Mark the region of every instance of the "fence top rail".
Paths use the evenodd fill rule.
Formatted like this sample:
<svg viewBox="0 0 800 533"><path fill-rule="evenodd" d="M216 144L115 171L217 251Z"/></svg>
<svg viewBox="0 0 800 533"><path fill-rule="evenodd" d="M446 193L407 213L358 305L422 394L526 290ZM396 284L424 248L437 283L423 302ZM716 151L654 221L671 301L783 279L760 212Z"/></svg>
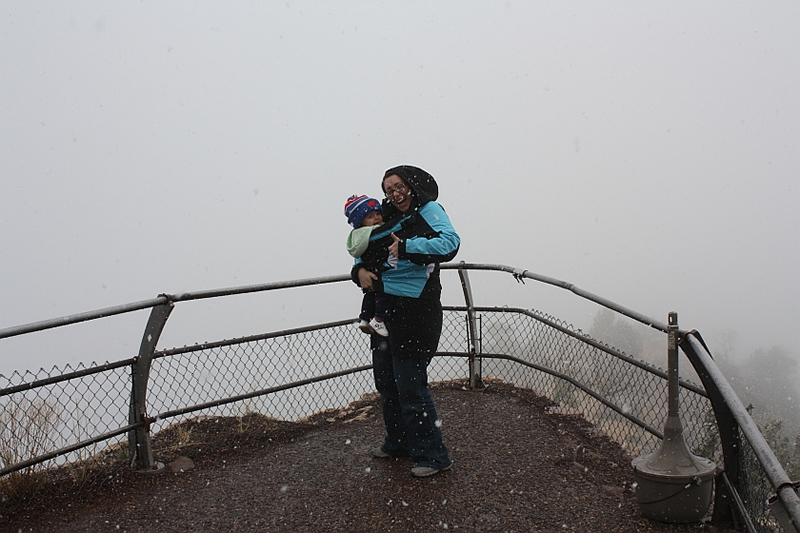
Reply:
<svg viewBox="0 0 800 533"><path fill-rule="evenodd" d="M100 309L32 323L0 329L0 339L59 327L103 318L154 307L165 303L169 300L164 294L159 297L138 302L109 307Z"/></svg>
<svg viewBox="0 0 800 533"><path fill-rule="evenodd" d="M168 303L205 299L282 289L334 283L350 280L350 275L339 275L217 289L171 294L164 293L155 298L32 323L0 329L0 339L12 337L34 332L103 318L154 307ZM669 331L666 324L575 286L570 283L522 269L505 265L459 262L440 265L442 269L478 270L506 272L512 274L517 281L528 279L565 289L583 298L615 311L655 329L665 332Z"/></svg>
<svg viewBox="0 0 800 533"><path fill-rule="evenodd" d="M669 326L665 323L618 304L612 301L580 288L571 283L510 266L502 265L467 263L466 262L441 265L441 269L457 269L476 270L499 271L511 273L516 280L522 282L527 279L565 289L583 298L620 313L641 323L665 333L669 332Z"/></svg>
<svg viewBox="0 0 800 533"><path fill-rule="evenodd" d="M0 339L24 334L103 318L154 307L165 303L187 301L273 290L338 282L350 280L350 275L332 276L245 286L172 294L164 293L155 298L132 303L115 306L17 326L0 329Z"/></svg>

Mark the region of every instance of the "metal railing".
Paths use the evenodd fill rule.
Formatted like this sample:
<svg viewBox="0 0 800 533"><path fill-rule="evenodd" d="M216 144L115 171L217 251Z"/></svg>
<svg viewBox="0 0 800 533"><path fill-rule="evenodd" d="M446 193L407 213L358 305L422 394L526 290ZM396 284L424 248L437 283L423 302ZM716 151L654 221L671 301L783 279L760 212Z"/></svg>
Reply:
<svg viewBox="0 0 800 533"><path fill-rule="evenodd" d="M125 461L138 470L151 471L161 467L152 451L151 436L160 429L199 414L238 416L254 412L285 420L297 420L328 408L342 407L374 390L368 339L352 326L352 319L158 351L157 344L175 306L181 302L347 282L348 276L328 277L172 295L164 294L150 300L0 330L1 339L147 309L151 310L137 357L101 365L0 376L0 508L25 499L26 492L45 485L21 480L41 480L66 469L74 479L92 484L109 462ZM474 305L469 271L506 272L518 281L531 280L563 289L666 335L669 326L565 282L506 266L462 263L441 266L444 271L457 271L466 305L447 305L439 349L429 370L431 381L461 379L477 390L492 376L551 398L564 412L580 414L634 456L655 450L661 440L668 388L667 372L640 360L640 354L626 354L556 318L530 309ZM800 501L797 491L695 331L679 331L680 344L703 386L681 378L681 414L686 442L693 452L719 462L712 519L757 531L784 531L775 516L784 513L786 522L800 531Z"/></svg>

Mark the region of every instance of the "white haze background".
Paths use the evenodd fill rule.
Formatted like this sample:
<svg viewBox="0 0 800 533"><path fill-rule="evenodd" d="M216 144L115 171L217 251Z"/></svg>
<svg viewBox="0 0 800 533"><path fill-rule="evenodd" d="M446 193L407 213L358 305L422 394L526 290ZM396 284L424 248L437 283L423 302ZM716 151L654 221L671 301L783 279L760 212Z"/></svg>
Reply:
<svg viewBox="0 0 800 533"><path fill-rule="evenodd" d="M777 345L798 357L800 242L798 125L800 121L800 5L796 2L475 2L216 2L88 1L48 2L3 0L0 11L0 328L181 292L348 273L352 261L343 246L349 228L341 210L352 193L378 195L383 170L400 163L421 166L438 178L442 202L464 242L457 260L510 265L563 280L665 322L668 311L678 311L681 327L699 329L712 344L736 331L738 355ZM187 304L173 313L162 345L190 343L356 316L361 293L349 283L324 291ZM0 372L132 357L136 352L148 313L107 320L108 326L81 325L40 334L41 346L23 338L0 340ZM545 289L503 277L474 276L479 303L533 306L588 329L595 309L564 317Z"/></svg>

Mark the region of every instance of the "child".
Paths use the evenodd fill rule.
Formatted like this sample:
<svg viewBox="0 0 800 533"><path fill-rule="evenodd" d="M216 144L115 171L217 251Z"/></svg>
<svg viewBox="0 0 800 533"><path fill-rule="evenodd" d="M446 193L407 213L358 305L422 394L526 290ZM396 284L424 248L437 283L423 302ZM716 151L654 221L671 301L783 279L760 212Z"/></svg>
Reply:
<svg viewBox="0 0 800 533"><path fill-rule="evenodd" d="M369 246L369 240L373 231L383 223L381 204L378 200L362 195L353 195L346 201L344 213L353 229L350 233L347 240L347 248L350 255L356 258L360 258L365 268L379 276L386 269L384 265L388 256L388 250L384 247ZM390 307L390 297L382 292L382 285L380 278L373 282L374 291L364 290L364 296L361 309L359 327L362 331L369 334L373 333L383 337L388 337L388 330L385 323Z"/></svg>

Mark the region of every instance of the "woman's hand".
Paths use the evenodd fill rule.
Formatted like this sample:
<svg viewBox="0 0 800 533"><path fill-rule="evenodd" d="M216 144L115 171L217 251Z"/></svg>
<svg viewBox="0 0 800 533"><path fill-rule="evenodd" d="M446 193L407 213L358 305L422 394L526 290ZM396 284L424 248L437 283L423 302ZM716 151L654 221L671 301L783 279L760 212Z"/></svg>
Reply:
<svg viewBox="0 0 800 533"><path fill-rule="evenodd" d="M399 258L399 247L400 239L392 232L391 235L393 242L388 248L389 253L393 255L394 257Z"/></svg>
<svg viewBox="0 0 800 533"><path fill-rule="evenodd" d="M358 275L359 285L364 289L369 290L373 290L373 281L377 280L378 276L374 273L370 271L365 268L360 268L358 271Z"/></svg>

